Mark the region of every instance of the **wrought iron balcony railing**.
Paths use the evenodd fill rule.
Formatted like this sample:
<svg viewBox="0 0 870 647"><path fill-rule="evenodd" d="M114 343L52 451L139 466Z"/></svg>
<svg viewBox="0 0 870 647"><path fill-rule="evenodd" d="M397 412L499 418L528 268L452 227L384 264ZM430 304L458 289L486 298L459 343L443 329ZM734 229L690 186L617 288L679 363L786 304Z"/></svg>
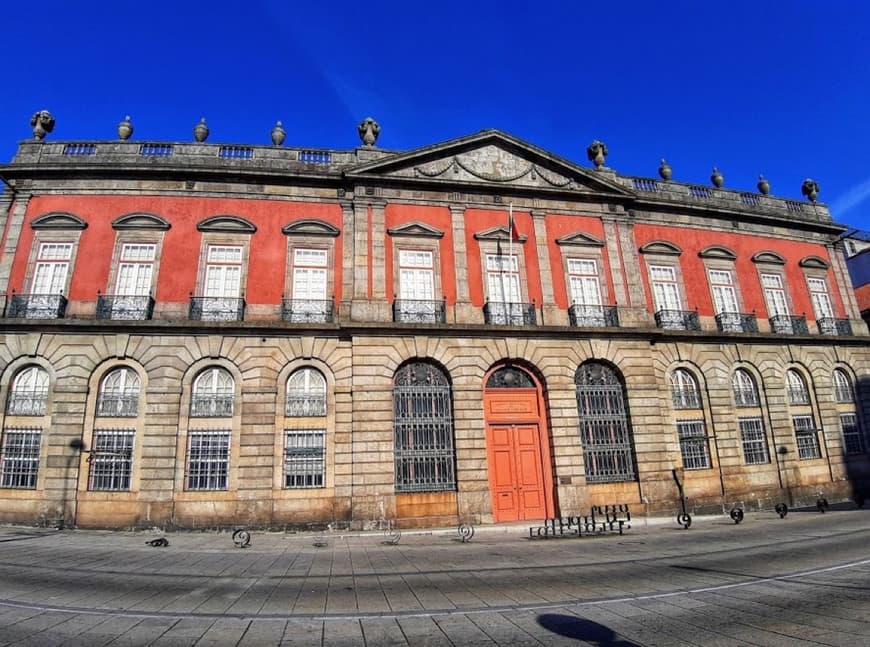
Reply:
<svg viewBox="0 0 870 647"><path fill-rule="evenodd" d="M846 319L830 318L820 318L817 322L820 334L826 335L849 336L853 334L850 320Z"/></svg>
<svg viewBox="0 0 870 647"><path fill-rule="evenodd" d="M138 408L139 394L115 394L106 393L98 395L96 415L102 417L136 417L138 414Z"/></svg>
<svg viewBox="0 0 870 647"><path fill-rule="evenodd" d="M420 300L396 299L393 303L393 320L398 323L446 323L446 309L444 300Z"/></svg>
<svg viewBox="0 0 870 647"><path fill-rule="evenodd" d="M519 326L536 324L536 316L534 302L530 303L494 302L491 301L484 304L484 317L485 323L489 324Z"/></svg>
<svg viewBox="0 0 870 647"><path fill-rule="evenodd" d="M189 319L193 320L210 321L240 321L244 319L245 302L243 298L220 297L192 297L190 299Z"/></svg>
<svg viewBox="0 0 870 647"><path fill-rule="evenodd" d="M755 315L735 312L723 312L716 315L715 318L719 331L724 332L758 332L757 321Z"/></svg>
<svg viewBox="0 0 870 647"><path fill-rule="evenodd" d="M810 403L808 391L804 388L794 387L787 387L787 395L789 404L794 405L809 405Z"/></svg>
<svg viewBox="0 0 870 647"><path fill-rule="evenodd" d="M10 318L43 319L56 319L63 318L67 304L67 300L63 295L37 294L13 294L10 298L5 315Z"/></svg>
<svg viewBox="0 0 870 647"><path fill-rule="evenodd" d="M569 309L569 318L571 326L582 327L619 327L617 308L615 306L574 304Z"/></svg>
<svg viewBox="0 0 870 647"><path fill-rule="evenodd" d="M7 403L6 414L13 416L43 416L46 412L48 397L48 390L29 390L27 391L17 390L10 393Z"/></svg>
<svg viewBox="0 0 870 647"><path fill-rule="evenodd" d="M191 417L232 417L233 413L233 405L234 399L233 395L208 395L196 396L192 396L190 414Z"/></svg>
<svg viewBox="0 0 870 647"><path fill-rule="evenodd" d="M673 407L676 409L695 409L700 408L701 404L700 397L698 391L694 389L684 388L672 388L671 392Z"/></svg>
<svg viewBox="0 0 870 647"><path fill-rule="evenodd" d="M288 394L285 406L285 415L288 417L317 417L326 415L326 395L316 395L306 394L300 395Z"/></svg>
<svg viewBox="0 0 870 647"><path fill-rule="evenodd" d="M282 318L285 322L294 323L334 323L334 304L332 300L290 299L284 299L282 302Z"/></svg>
<svg viewBox="0 0 870 647"><path fill-rule="evenodd" d="M772 332L777 334L800 335L805 335L809 333L806 319L804 316L784 315L773 315L769 320Z"/></svg>
<svg viewBox="0 0 870 647"><path fill-rule="evenodd" d="M674 330L700 330L700 323L697 311L669 310L658 310L654 315L656 325L660 328Z"/></svg>
<svg viewBox="0 0 870 647"><path fill-rule="evenodd" d="M96 315L98 319L121 320L149 320L153 316L154 300L150 295L98 295Z"/></svg>

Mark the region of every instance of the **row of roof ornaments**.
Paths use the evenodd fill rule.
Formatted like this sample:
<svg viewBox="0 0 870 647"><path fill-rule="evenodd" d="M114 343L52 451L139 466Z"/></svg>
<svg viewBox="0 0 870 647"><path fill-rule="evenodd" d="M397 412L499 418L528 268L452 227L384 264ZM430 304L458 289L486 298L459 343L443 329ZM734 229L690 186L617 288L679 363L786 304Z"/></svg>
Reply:
<svg viewBox="0 0 870 647"><path fill-rule="evenodd" d="M33 114L30 122L35 140L41 140L54 129L55 119L48 110L41 110ZM382 128L372 117L368 117L358 124L358 134L364 146L373 148ZM587 148L587 159L595 164L596 169L601 169L604 165L608 150L604 142L595 139ZM816 201L820 189L818 183L808 177L801 185L801 193L812 202ZM127 141L132 135L134 130L130 115L118 124L117 132L119 139ZM204 116L193 129L194 140L198 142L205 142L210 132ZM286 132L282 125L281 121L277 121L270 134L273 145L282 146L286 138ZM671 181L672 169L663 158L657 172L664 181ZM724 185L724 176L714 165L710 179L713 186L721 189ZM770 182L760 174L757 188L762 195L770 195Z"/></svg>

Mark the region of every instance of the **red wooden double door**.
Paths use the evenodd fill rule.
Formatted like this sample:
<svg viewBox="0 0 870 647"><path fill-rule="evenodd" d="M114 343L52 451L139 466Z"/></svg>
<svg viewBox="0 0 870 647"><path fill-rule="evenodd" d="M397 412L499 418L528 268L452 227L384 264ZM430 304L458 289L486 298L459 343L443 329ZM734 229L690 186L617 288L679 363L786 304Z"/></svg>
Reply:
<svg viewBox="0 0 870 647"><path fill-rule="evenodd" d="M484 390L484 407L486 414L486 437L490 488L494 521L501 522L541 519L555 516L555 507L549 446L546 421L540 410L541 397L538 388L499 388Z"/></svg>

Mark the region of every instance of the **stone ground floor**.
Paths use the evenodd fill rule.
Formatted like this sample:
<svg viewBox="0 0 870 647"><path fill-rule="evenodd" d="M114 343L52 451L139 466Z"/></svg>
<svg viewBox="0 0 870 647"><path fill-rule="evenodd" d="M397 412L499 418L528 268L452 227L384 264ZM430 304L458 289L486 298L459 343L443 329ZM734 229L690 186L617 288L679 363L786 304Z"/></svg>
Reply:
<svg viewBox="0 0 870 647"><path fill-rule="evenodd" d="M154 324L147 328L79 329L68 324L62 329L5 331L0 347L1 450L0 459L0 522L101 528L250 526L280 528L330 525L360 529L392 524L401 527L503 523L588 513L590 505L629 504L633 515L668 513L681 507L677 479L692 511L720 511L737 504L753 510L869 495L870 346L851 340L798 339L792 344L763 335L718 336L638 332L580 337L576 331L537 335L527 330L509 337L490 330L369 329L354 333L334 328L301 331L213 326L205 331Z"/></svg>

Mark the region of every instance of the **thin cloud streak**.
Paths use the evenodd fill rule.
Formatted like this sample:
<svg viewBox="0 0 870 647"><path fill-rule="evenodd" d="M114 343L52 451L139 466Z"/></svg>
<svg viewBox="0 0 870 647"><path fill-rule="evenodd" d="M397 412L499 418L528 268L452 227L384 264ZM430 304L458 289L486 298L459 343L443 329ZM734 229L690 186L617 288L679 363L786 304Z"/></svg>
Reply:
<svg viewBox="0 0 870 647"><path fill-rule="evenodd" d="M835 219L839 218L844 214L870 198L870 178L867 178L865 181L849 189L832 203L830 208Z"/></svg>

